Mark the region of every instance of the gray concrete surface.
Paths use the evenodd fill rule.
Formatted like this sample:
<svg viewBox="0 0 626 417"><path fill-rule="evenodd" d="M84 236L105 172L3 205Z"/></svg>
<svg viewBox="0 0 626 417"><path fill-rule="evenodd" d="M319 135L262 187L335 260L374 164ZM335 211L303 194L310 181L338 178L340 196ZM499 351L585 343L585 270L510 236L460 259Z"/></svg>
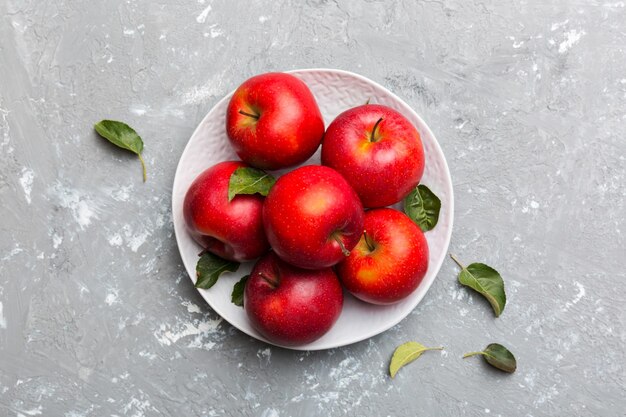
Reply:
<svg viewBox="0 0 626 417"><path fill-rule="evenodd" d="M169 1L1 0L0 11L0 416L346 416L481 415L504 416L626 416L625 346L626 114L626 7L624 1L439 1L367 2L323 1L293 2ZM270 347L245 336L217 317L194 290L180 262L170 217L170 191L178 158L197 123L218 99L254 73L309 67L334 67L358 72L385 85L412 105L427 120L445 150L454 180L457 208L451 250L466 262L485 261L504 275L510 300L502 317L496 320L485 301L456 284L456 267L448 260L426 298L408 318L388 332L356 345L324 352L300 353ZM149 182L142 184L139 161L94 136L91 124L104 117L121 119L136 127L145 140ZM461 360L461 355L492 342L503 342L518 356L518 372L507 377L475 359ZM390 381L385 370L394 346L409 340L446 347L445 351L425 355Z"/></svg>

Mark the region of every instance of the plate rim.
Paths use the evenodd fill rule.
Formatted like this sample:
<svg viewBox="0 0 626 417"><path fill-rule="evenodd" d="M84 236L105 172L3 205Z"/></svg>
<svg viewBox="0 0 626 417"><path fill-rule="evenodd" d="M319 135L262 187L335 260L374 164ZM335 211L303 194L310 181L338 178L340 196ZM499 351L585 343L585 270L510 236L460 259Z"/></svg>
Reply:
<svg viewBox="0 0 626 417"><path fill-rule="evenodd" d="M450 198L448 215L450 226L445 236L444 253L435 261L433 277L427 282L423 283L426 287L422 295L416 298L405 315L391 321L389 325L357 336L345 342L335 343L330 343L312 348L307 345L297 346L285 346L270 341L260 335L250 333L230 321L205 297L204 293L195 287L194 273L187 266L181 248L181 243L175 218L175 193L181 169L181 161L187 152L192 138L196 135L212 112L223 102L230 99L236 90L232 90L213 105L200 121L188 139L178 161L172 185L171 198L171 217L178 251L185 270L195 288L211 309L232 326L247 335L270 345L297 351L311 351L324 350L346 346L363 341L385 332L407 318L416 308L430 289L438 275L449 248L454 222L454 189L452 179L447 160L439 142L430 127L414 109L392 91L375 81L354 72L340 69L326 68L306 68L283 71L273 71L271 72L298 73L332 73L356 78L363 82L370 84L385 91L408 112L418 119L421 125L433 139L434 147L441 157L446 178L446 185Z"/></svg>

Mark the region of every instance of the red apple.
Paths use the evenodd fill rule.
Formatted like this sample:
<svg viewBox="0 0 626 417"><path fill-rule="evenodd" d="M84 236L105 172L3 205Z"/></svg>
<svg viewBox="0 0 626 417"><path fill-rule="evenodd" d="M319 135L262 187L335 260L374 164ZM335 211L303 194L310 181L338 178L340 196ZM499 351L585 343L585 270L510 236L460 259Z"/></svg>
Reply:
<svg viewBox="0 0 626 417"><path fill-rule="evenodd" d="M270 191L265 202L263 216L266 234L271 246L278 256L290 263L301 268L316 269L333 266L343 259L357 243L363 230L363 207L357 195L344 178L331 168L321 166L311 165L298 168L280 177Z"/></svg>
<svg viewBox="0 0 626 417"><path fill-rule="evenodd" d="M409 296L418 286L425 275L428 268L429 252L427 242L421 229L403 213L393 209L384 208L366 211L364 221L364 234L349 256L338 265L337 272L346 289L355 296L364 301L376 304L392 304Z"/></svg>
<svg viewBox="0 0 626 417"><path fill-rule="evenodd" d="M251 165L263 169L274 170L297 165L307 160L317 149L324 133L324 123L316 101L306 84L294 76L286 73L268 73L252 77L243 83L235 92L229 103L226 116L226 129L231 142L240 158Z"/></svg>
<svg viewBox="0 0 626 417"><path fill-rule="evenodd" d="M248 166L241 161L229 161L219 163L201 173L194 181L186 193L183 210L187 227L193 238L207 250L225 259L242 262L252 260L258 257L269 250L269 245L264 232L262 217L263 204L264 198L259 195L237 195L229 203L228 198L229 179L236 168Z"/></svg>
<svg viewBox="0 0 626 417"><path fill-rule="evenodd" d="M299 345L309 343L324 335L333 325L340 315L343 303L343 295L340 283L332 269L308 270L297 268L283 261L271 251L256 263L246 284L244 294L244 307L248 317L255 329L270 341L283 345Z"/></svg>
<svg viewBox="0 0 626 417"><path fill-rule="evenodd" d="M416 187L423 174L425 161L424 152L419 132L404 116L395 110L382 105L368 104L347 110L339 115L329 126L324 137L322 147L322 164L333 168L343 175L356 191L365 207L384 207L398 202Z"/></svg>

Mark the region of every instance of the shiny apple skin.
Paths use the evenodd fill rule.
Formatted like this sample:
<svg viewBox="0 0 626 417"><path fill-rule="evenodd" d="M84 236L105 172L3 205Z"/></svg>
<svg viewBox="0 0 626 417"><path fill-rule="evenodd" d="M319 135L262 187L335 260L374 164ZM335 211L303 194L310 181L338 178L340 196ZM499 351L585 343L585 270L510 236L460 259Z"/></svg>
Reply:
<svg viewBox="0 0 626 417"><path fill-rule="evenodd" d="M244 289L244 308L253 327L268 340L283 346L301 345L313 342L328 332L340 316L343 304L343 292L339 281L334 271L330 268L315 270L300 269L285 262L271 252L259 260L254 267Z"/></svg>
<svg viewBox="0 0 626 417"><path fill-rule="evenodd" d="M236 195L232 201L228 202L228 186L231 175L237 168L249 166L240 161L225 161L217 164L202 172L194 181L188 190L184 200L183 211L187 229L195 240L208 251L226 259L241 262L254 260L269 250L269 244L265 235L262 217L264 197L257 195Z"/></svg>
<svg viewBox="0 0 626 417"><path fill-rule="evenodd" d="M357 195L344 178L331 168L315 165L309 165L294 170L280 177L267 196L264 207L263 217L266 234L273 250L284 260L300 268L315 269L333 266L342 260L345 256L335 237L341 240L345 248L349 251L356 245L363 230L363 207Z"/></svg>
<svg viewBox="0 0 626 417"><path fill-rule="evenodd" d="M270 170L275 170L298 165L310 158L320 145L324 132L324 122L315 98L305 83L293 75L282 73L267 73L252 77L243 83L235 92L228 105L226 116L226 128L229 139L237 154L242 160L255 167ZM254 115L258 115L258 119L242 114L241 111Z"/></svg>
<svg viewBox="0 0 626 417"><path fill-rule="evenodd" d="M398 202L417 186L424 172L425 156L420 134L410 121L397 111L383 105L367 104L347 110L339 115L329 126L325 134L322 145L322 164L330 167L341 173L356 191L365 207L369 208L389 206ZM373 143L372 134L375 124L382 118L377 125Z"/></svg>
<svg viewBox="0 0 626 417"><path fill-rule="evenodd" d="M403 300L416 290L427 272L429 260L429 251L427 241L421 229L402 212L388 208L383 208L365 211L364 228L373 250L369 247L364 234L349 256L337 266L337 272L345 288L356 297L364 301L375 304L392 304Z"/></svg>

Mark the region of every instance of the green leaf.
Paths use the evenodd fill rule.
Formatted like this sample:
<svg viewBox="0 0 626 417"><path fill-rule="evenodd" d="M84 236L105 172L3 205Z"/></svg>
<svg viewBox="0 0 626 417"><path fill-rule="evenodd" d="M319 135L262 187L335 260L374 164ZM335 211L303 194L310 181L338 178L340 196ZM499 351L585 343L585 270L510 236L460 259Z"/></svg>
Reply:
<svg viewBox="0 0 626 417"><path fill-rule="evenodd" d="M274 177L259 169L247 167L240 167L235 170L231 176L229 181L228 198L230 202L236 195L243 194L253 194L258 193L264 196L268 195L269 191L276 181Z"/></svg>
<svg viewBox="0 0 626 417"><path fill-rule="evenodd" d="M251 275L245 275L234 285L233 290L231 294L231 299L232 303L238 306L243 307L244 303L244 292L246 283L250 276Z"/></svg>
<svg viewBox="0 0 626 417"><path fill-rule="evenodd" d="M146 173L145 164L141 154L143 150L143 141L133 128L122 122L111 120L102 120L94 125L94 128L98 134L110 142L119 147L130 151L138 155L138 156L142 165L144 183L146 180Z"/></svg>
<svg viewBox="0 0 626 417"><path fill-rule="evenodd" d="M471 352L464 355L463 358L470 357L476 355L482 355L488 364L504 372L511 373L515 372L516 368L516 360L513 354L504 346L496 343L491 343L483 351L477 352Z"/></svg>
<svg viewBox="0 0 626 417"><path fill-rule="evenodd" d="M198 261L196 269L197 280L195 286L196 288L209 289L216 283L220 275L225 272L236 272L240 265L238 262L230 261L220 258L220 257L209 252L204 252Z"/></svg>
<svg viewBox="0 0 626 417"><path fill-rule="evenodd" d="M428 348L421 344L416 342L407 342L397 347L393 354L389 367L389 371L391 378L394 378L400 368L414 361L422 355L425 351L432 350L442 350L443 347Z"/></svg>
<svg viewBox="0 0 626 417"><path fill-rule="evenodd" d="M420 184L406 196L403 203L405 213L425 232L433 229L437 224L441 207L441 201L427 186Z"/></svg>
<svg viewBox="0 0 626 417"><path fill-rule="evenodd" d="M463 266L454 255L450 255L452 258L462 269L458 277L460 283L473 289L481 294L488 300L492 307L496 316L498 318L506 306L506 297L503 280L499 273L491 267L482 263L473 263L466 267Z"/></svg>

